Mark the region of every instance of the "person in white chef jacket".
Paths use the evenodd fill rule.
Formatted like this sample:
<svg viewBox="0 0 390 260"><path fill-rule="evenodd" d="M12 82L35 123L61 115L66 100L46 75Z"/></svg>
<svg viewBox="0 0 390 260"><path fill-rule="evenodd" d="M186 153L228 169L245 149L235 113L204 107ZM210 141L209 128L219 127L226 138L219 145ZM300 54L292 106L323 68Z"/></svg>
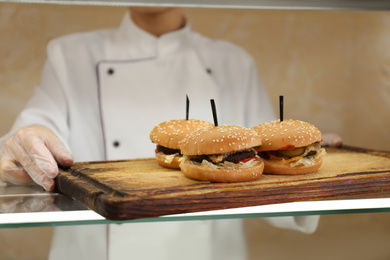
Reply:
<svg viewBox="0 0 390 260"><path fill-rule="evenodd" d="M153 157L155 148L149 139L149 133L156 124L169 119L179 119L185 117L185 96L190 97L190 117L212 121L210 98L216 101L219 124L236 124L250 127L276 118L267 94L259 79L254 61L243 49L225 41L210 39L192 31L180 8L155 8L131 7L118 28L68 35L51 41L48 46L48 57L43 69L41 81L35 88L33 95L10 131L0 142L0 177L5 183L24 184L34 181L47 190L54 190L53 178L58 174L57 163L68 167L75 161L87 161ZM231 220L195 221L55 227L50 259L233 259L246 259L245 242L241 220ZM319 216L298 217L268 218L269 222L276 226L295 229L309 233L315 231Z"/></svg>

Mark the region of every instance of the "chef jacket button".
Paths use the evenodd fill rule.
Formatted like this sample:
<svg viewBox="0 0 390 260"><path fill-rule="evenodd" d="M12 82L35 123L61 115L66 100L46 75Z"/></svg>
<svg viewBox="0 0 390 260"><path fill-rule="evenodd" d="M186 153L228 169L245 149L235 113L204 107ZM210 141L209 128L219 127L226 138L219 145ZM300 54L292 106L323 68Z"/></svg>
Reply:
<svg viewBox="0 0 390 260"><path fill-rule="evenodd" d="M208 74L212 74L212 70L209 68L207 68L206 71Z"/></svg>
<svg viewBox="0 0 390 260"><path fill-rule="evenodd" d="M114 141L113 144L114 147L119 147L120 144L119 141Z"/></svg>
<svg viewBox="0 0 390 260"><path fill-rule="evenodd" d="M108 74L110 75L114 74L114 69L113 68L109 68L107 71Z"/></svg>

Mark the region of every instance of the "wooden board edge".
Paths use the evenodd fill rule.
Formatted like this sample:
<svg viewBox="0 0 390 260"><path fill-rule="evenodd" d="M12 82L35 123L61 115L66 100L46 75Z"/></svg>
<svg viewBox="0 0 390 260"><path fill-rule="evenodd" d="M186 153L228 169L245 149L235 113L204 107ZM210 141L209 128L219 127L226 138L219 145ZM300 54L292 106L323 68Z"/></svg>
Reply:
<svg viewBox="0 0 390 260"><path fill-rule="evenodd" d="M100 195L104 194L104 191L92 185L86 181L73 176L70 172L66 171L60 169L60 173L55 179L56 189L60 192L80 201L86 206L92 210L96 211L96 203L97 199Z"/></svg>
<svg viewBox="0 0 390 260"><path fill-rule="evenodd" d="M390 192L390 176L385 176L375 180L370 179L344 180L335 181L328 183L311 183L299 186L283 187L283 189L255 190L240 192L234 192L228 191L211 193L207 194L207 199L202 195L196 196L172 197L160 196L140 198L137 199L133 198L113 197L108 194L103 194L96 199L96 212L108 219L117 221L144 218L157 217L165 215L196 212L234 208L303 201L326 199L376 193Z"/></svg>
<svg viewBox="0 0 390 260"><path fill-rule="evenodd" d="M346 145L342 145L344 146L336 147L324 146L325 149L333 149L343 151L348 151L361 153L365 153L383 157L390 158L390 151L378 150L371 149L367 148L358 147Z"/></svg>

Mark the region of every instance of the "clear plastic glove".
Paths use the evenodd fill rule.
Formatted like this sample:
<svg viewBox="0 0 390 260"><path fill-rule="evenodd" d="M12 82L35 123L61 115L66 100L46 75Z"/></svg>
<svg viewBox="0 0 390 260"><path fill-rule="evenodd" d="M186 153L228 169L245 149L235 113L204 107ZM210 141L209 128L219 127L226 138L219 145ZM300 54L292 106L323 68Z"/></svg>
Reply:
<svg viewBox="0 0 390 260"><path fill-rule="evenodd" d="M58 174L58 164L69 168L73 163L73 157L58 137L47 127L40 125L32 125L28 127L20 129L12 135L0 141L0 178L3 182L21 185L25 185L34 182L42 186L45 190L49 191L53 190L55 186L54 179Z"/></svg>
<svg viewBox="0 0 390 260"><path fill-rule="evenodd" d="M327 134L323 134L322 139L323 137L323 141L321 143L322 146L325 146L338 147L342 146L342 139L339 135L332 133L325 133Z"/></svg>

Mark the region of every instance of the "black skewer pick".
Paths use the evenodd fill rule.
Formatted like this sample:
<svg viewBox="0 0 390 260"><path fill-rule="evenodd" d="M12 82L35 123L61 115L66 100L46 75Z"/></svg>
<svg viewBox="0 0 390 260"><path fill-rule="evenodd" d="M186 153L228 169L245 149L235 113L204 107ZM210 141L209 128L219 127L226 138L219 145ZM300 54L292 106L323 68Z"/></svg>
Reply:
<svg viewBox="0 0 390 260"><path fill-rule="evenodd" d="M281 123L283 120L283 114L284 100L282 95L280 96L279 97L279 105L280 119Z"/></svg>
<svg viewBox="0 0 390 260"><path fill-rule="evenodd" d="M190 119L189 118L189 108L190 102L187 94L186 96L186 120Z"/></svg>
<svg viewBox="0 0 390 260"><path fill-rule="evenodd" d="M212 109L213 116L214 122L215 127L216 126L218 126L218 122L216 108L214 99L212 99L210 100Z"/></svg>

